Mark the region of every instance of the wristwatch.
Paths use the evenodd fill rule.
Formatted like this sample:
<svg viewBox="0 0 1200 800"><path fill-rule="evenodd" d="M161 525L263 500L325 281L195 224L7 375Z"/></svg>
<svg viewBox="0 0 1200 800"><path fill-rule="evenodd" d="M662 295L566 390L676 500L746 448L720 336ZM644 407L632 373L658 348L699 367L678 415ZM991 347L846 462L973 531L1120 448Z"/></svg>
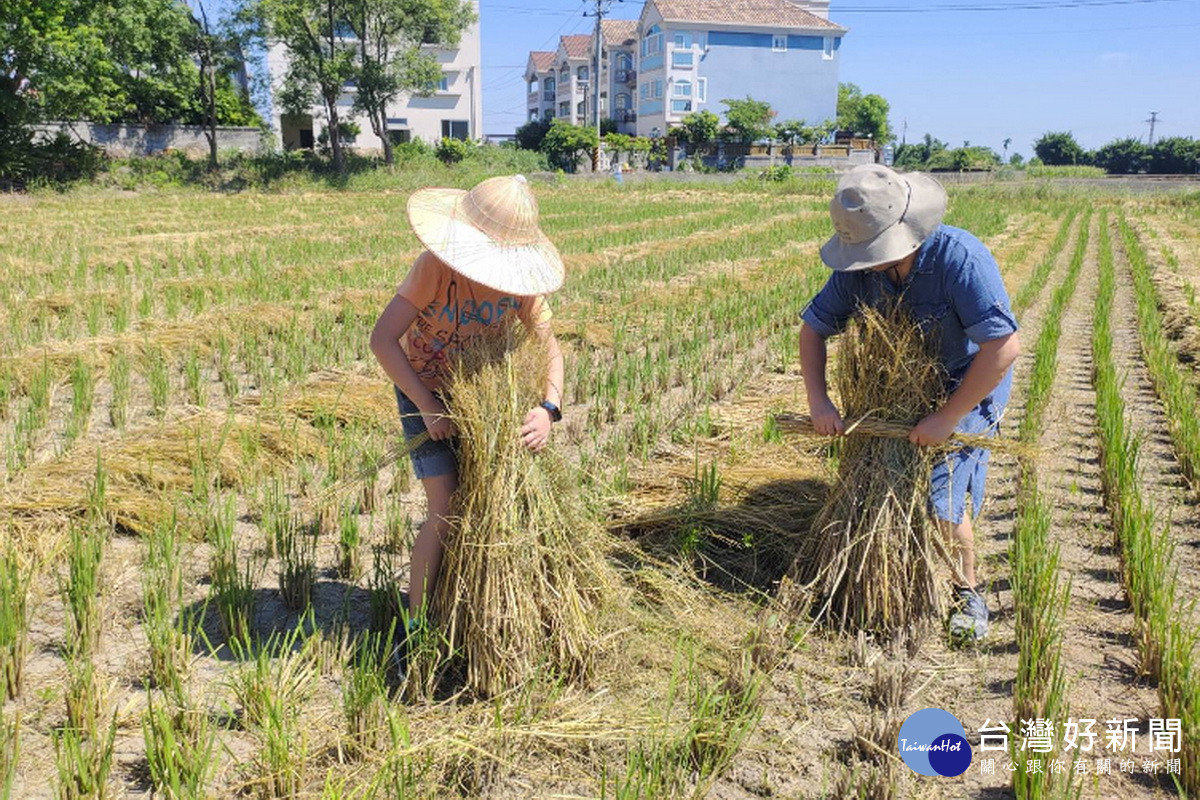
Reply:
<svg viewBox="0 0 1200 800"><path fill-rule="evenodd" d="M547 400L540 403L540 407L548 411L552 422L559 422L562 418L562 413L558 406Z"/></svg>

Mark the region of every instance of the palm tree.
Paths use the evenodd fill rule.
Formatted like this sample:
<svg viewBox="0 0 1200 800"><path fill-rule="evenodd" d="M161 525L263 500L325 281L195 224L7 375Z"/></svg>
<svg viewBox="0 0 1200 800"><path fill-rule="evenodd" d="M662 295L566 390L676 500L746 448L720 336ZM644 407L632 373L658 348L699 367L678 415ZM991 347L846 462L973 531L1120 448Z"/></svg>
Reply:
<svg viewBox="0 0 1200 800"><path fill-rule="evenodd" d="M1011 137L1006 137L1003 141L1004 161L1006 162L1008 161L1007 152L1011 142Z"/></svg>

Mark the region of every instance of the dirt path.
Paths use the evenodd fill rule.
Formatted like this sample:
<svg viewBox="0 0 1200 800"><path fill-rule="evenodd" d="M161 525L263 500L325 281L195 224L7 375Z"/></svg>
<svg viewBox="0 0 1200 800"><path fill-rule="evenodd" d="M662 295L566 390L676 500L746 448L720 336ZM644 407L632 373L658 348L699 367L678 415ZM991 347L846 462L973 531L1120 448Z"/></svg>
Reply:
<svg viewBox="0 0 1200 800"><path fill-rule="evenodd" d="M1118 374L1126 375L1122 393L1131 432L1141 437L1140 460L1141 483L1152 500L1161 520L1170 520L1172 534L1177 546L1175 557L1180 583L1180 597L1193 597L1200 588L1200 507L1188 502L1187 489L1174 453L1164 410L1156 395L1144 361L1138 330L1136 303L1128 262L1122 245L1114 230L1112 234L1116 275L1113 319L1114 357Z"/></svg>

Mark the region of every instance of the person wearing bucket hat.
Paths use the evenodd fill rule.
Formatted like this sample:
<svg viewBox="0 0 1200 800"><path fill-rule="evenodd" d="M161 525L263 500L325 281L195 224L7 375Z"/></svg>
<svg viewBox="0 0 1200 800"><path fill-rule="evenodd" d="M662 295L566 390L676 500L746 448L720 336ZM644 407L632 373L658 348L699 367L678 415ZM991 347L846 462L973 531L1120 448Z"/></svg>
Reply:
<svg viewBox="0 0 1200 800"><path fill-rule="evenodd" d="M426 493L428 513L413 546L409 595L410 625L421 621L424 602L436 580L443 552L443 539L449 528L450 498L459 480L453 441L457 431L447 413L442 391L452 359L466 348L518 321L544 341L550 354L543 402L527 413L521 433L525 444L535 452L546 445L552 423L562 418L563 358L550 326L551 311L544 297L562 286L565 270L559 253L540 228L537 202L524 176L489 178L468 191L431 187L412 194L406 207L410 224L424 248L375 325L370 341L372 352L393 383L406 438L411 441L428 433L428 439L414 448L409 457Z"/></svg>
<svg viewBox="0 0 1200 800"><path fill-rule="evenodd" d="M993 434L1011 394L1012 366L1019 353L1018 329L996 261L984 244L967 231L942 224L948 197L938 181L917 173L900 174L882 165L860 165L842 176L829 207L836 233L821 247L820 256L834 273L801 313L800 359L813 422L819 434L844 434L844 422L828 395L825 375L826 339L842 331L858 307L900 302L938 340L940 357L948 377L949 399L934 413L919 421L908 438L915 444L925 446L945 443L955 431ZM988 609L976 586L972 515L965 512L968 492L977 516L983 502L989 454L985 448L962 448L935 463L929 507L955 546L965 586L955 586L958 602L948 624L953 638L976 641L987 635Z"/></svg>

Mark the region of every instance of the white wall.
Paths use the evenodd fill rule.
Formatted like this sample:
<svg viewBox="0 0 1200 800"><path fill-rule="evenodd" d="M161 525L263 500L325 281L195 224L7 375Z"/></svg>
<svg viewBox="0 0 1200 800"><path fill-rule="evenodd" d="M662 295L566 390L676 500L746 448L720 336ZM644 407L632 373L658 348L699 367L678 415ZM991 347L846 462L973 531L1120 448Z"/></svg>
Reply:
<svg viewBox="0 0 1200 800"><path fill-rule="evenodd" d="M466 122L467 138L481 140L483 124L480 23L476 22L463 32L458 48L454 50L432 49L449 81L446 91L439 90L429 97L405 96L388 110L389 128L409 130L412 138L419 138L431 143L439 141L443 134L443 121ZM352 116L349 111L353 103L353 89L348 89L339 100L339 115L344 121L351 120L359 125L361 132L349 147L361 152L377 152L382 150L382 142L374 133L365 116ZM287 52L283 46L276 44L269 49L267 62L273 98L281 86L287 65ZM281 120L281 108L272 109L271 126L279 146L295 146L294 135L286 135ZM328 124L323 104L318 101L310 110L314 140Z"/></svg>

